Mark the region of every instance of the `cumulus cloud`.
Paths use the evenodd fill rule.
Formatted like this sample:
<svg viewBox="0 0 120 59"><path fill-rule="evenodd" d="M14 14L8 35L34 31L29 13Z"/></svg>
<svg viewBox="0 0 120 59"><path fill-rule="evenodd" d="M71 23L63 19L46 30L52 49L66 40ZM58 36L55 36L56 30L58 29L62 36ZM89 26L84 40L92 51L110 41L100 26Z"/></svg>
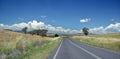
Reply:
<svg viewBox="0 0 120 59"><path fill-rule="evenodd" d="M49 24L44 24L46 23L39 21L41 22L39 22L35 20L31 21L30 21L27 23L21 22L23 23L14 24L10 25L0 24L0 29L10 29L15 31L18 30L16 31L21 31L22 28L27 27L28 27L28 31L34 30L37 29L46 29L50 32L55 33L60 33L71 34L80 33L83 31L81 30L67 29L59 26L57 27L53 26ZM92 33L100 34L107 33L120 32L120 23L115 23L113 24L109 24L109 25L105 27L103 26L92 28L89 29L89 32Z"/></svg>
<svg viewBox="0 0 120 59"><path fill-rule="evenodd" d="M108 32L120 32L120 23L114 23L116 24L111 24L104 29Z"/></svg>
<svg viewBox="0 0 120 59"><path fill-rule="evenodd" d="M81 19L80 22L84 23L85 22L89 22L91 20L87 18L85 19Z"/></svg>
<svg viewBox="0 0 120 59"><path fill-rule="evenodd" d="M91 28L90 31L92 33L99 33L97 34L105 33L109 33L120 32L120 23L114 23L116 24L111 24L105 27L101 26L96 28Z"/></svg>
<svg viewBox="0 0 120 59"><path fill-rule="evenodd" d="M104 27L102 26L96 28L92 28L88 31L90 31L90 33L99 33L97 34L105 33Z"/></svg>
<svg viewBox="0 0 120 59"><path fill-rule="evenodd" d="M49 24L45 24L44 22L38 22L35 20L31 21L27 22L29 23L24 23L24 22L16 24L10 25L8 25L0 24L0 29L10 29L15 31L16 30L20 30L25 27L28 27L28 31L34 30L37 29L46 29L51 32L58 33L63 33L70 34L79 33L81 31L77 30L66 29L62 27L55 27Z"/></svg>

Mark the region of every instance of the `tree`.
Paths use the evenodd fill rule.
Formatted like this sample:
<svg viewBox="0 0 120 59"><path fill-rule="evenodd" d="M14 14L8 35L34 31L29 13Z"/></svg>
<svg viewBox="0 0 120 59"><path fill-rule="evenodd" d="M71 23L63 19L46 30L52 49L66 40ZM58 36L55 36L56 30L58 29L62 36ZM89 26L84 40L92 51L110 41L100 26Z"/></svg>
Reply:
<svg viewBox="0 0 120 59"><path fill-rule="evenodd" d="M86 27L85 26L82 30L85 36L86 35L87 36L89 32L87 31L90 30Z"/></svg>
<svg viewBox="0 0 120 59"><path fill-rule="evenodd" d="M29 32L30 34L34 35L35 34L36 35L47 36L47 34L48 30L42 29L43 30L40 29L38 30L33 30Z"/></svg>
<svg viewBox="0 0 120 59"><path fill-rule="evenodd" d="M55 33L55 37L58 37L60 35L56 34Z"/></svg>
<svg viewBox="0 0 120 59"><path fill-rule="evenodd" d="M41 30L40 31L40 35L43 36L47 36L47 34L48 30L43 29Z"/></svg>
<svg viewBox="0 0 120 59"><path fill-rule="evenodd" d="M25 27L21 30L26 34L27 32L27 27Z"/></svg>

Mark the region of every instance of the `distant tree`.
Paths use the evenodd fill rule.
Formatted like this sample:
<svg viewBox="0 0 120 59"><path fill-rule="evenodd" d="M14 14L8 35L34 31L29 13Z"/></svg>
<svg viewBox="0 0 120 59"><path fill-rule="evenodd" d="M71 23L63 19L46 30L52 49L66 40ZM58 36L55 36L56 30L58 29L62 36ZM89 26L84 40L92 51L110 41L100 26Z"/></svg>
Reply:
<svg viewBox="0 0 120 59"><path fill-rule="evenodd" d="M55 37L58 37L60 35L56 34L55 33Z"/></svg>
<svg viewBox="0 0 120 59"><path fill-rule="evenodd" d="M47 36L47 34L48 30L42 29L43 30L38 29L40 30L35 30L28 32L33 35L35 34L36 35Z"/></svg>
<svg viewBox="0 0 120 59"><path fill-rule="evenodd" d="M86 27L85 26L82 30L85 36L86 35L87 36L89 32L87 31L90 30Z"/></svg>
<svg viewBox="0 0 120 59"><path fill-rule="evenodd" d="M25 27L21 30L26 34L27 33L27 29L29 28Z"/></svg>
<svg viewBox="0 0 120 59"><path fill-rule="evenodd" d="M47 36L47 32L49 31L44 29L40 31L40 35L43 36Z"/></svg>

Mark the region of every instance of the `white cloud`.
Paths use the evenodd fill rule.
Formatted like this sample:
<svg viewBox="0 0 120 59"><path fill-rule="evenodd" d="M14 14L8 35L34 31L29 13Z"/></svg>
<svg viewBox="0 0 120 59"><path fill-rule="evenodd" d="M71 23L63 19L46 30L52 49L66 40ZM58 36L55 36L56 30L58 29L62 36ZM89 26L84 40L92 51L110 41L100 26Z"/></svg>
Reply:
<svg viewBox="0 0 120 59"><path fill-rule="evenodd" d="M55 27L49 24L45 24L44 22L38 22L35 20L31 21L27 22L29 23L24 23L24 22L16 24L10 25L0 24L0 29L7 29L16 30L20 30L25 27L28 27L28 31L30 31L36 29L46 29L50 32L57 33L64 33L68 34L81 33L82 31L83 30L78 30L66 29L62 27L58 26L60 27ZM91 33L101 34L102 33L107 33L120 32L120 23L114 23L116 24L111 24L105 27L101 26L100 27L90 28L89 31Z"/></svg>
<svg viewBox="0 0 120 59"><path fill-rule="evenodd" d="M120 23L114 23L116 24L111 24L104 29L108 32L120 32Z"/></svg>
<svg viewBox="0 0 120 59"><path fill-rule="evenodd" d="M20 30L25 27L28 27L28 31L34 30L35 29L46 29L51 32L58 33L69 33L67 34L79 33L81 31L77 30L66 29L62 27L55 27L51 25L47 24L46 24L43 22L38 22L35 20L31 21L27 22L29 23L24 23L24 22L16 24L10 25L8 25L0 24L0 29L7 29L16 30Z"/></svg>
<svg viewBox="0 0 120 59"><path fill-rule="evenodd" d="M42 18L46 18L48 16L39 16Z"/></svg>
<svg viewBox="0 0 120 59"><path fill-rule="evenodd" d="M80 22L84 23L85 22L89 22L91 20L87 18L85 19L81 19Z"/></svg>
<svg viewBox="0 0 120 59"><path fill-rule="evenodd" d="M92 28L88 31L90 31L90 33L100 33L98 34L103 33L105 33L104 27L102 26L96 28Z"/></svg>
<svg viewBox="0 0 120 59"><path fill-rule="evenodd" d="M120 32L120 23L114 23L116 24L111 24L105 27L101 26L96 28L91 28L90 31L92 33L100 33L98 34L105 33L109 33Z"/></svg>

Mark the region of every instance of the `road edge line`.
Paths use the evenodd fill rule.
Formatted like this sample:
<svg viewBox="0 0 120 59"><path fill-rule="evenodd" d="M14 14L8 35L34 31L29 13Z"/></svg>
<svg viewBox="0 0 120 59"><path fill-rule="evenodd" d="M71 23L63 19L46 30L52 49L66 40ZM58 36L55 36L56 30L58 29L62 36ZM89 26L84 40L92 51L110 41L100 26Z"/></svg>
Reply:
<svg viewBox="0 0 120 59"><path fill-rule="evenodd" d="M81 47L69 40L69 42L78 48L84 51L94 57L98 59L103 59L98 56L92 53L85 49Z"/></svg>
<svg viewBox="0 0 120 59"><path fill-rule="evenodd" d="M53 59L56 59L57 56L61 47L63 40L62 38L62 40L54 56Z"/></svg>

